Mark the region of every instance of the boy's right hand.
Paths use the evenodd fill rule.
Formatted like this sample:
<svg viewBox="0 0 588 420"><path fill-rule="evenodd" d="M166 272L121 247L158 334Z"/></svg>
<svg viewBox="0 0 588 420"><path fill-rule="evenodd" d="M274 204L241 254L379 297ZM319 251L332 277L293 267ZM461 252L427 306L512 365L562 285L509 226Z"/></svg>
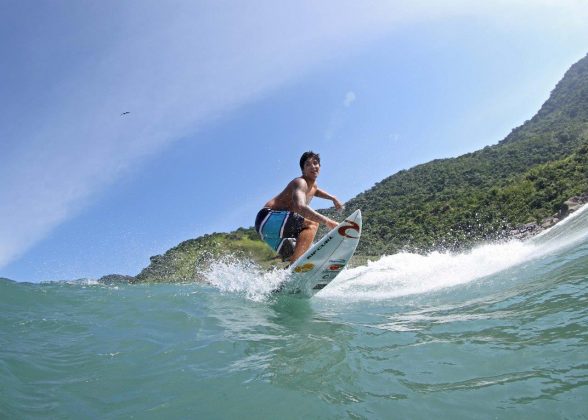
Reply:
<svg viewBox="0 0 588 420"><path fill-rule="evenodd" d="M333 220L329 219L329 220L326 224L329 229L332 229L336 227L339 223Z"/></svg>

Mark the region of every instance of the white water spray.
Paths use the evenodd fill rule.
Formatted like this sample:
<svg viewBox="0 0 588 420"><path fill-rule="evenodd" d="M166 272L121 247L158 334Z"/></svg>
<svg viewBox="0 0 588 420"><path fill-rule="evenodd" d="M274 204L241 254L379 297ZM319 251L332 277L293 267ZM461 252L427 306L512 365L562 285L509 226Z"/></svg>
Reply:
<svg viewBox="0 0 588 420"><path fill-rule="evenodd" d="M535 238L524 242L513 240L503 243L487 244L476 247L470 251L458 254L434 252L427 255L403 253L383 257L364 266L346 270L339 275L331 285L317 295L326 298L361 300L383 300L403 296L430 292L471 282L545 256L565 248L585 242L588 238L588 206L584 206L568 218Z"/></svg>
<svg viewBox="0 0 588 420"><path fill-rule="evenodd" d="M319 298L360 301L365 300L384 300L404 296L432 292L447 288L469 283L540 258L566 248L588 241L588 206L584 206L565 220L534 238L526 241L512 240L508 242L482 245L460 254L433 252L427 255L403 253L382 257L376 261L369 261L367 265L345 270L326 288L316 295ZM209 267L203 274L207 281L222 292L243 294L249 299L258 301L265 300L287 277L286 270L275 269L267 272L252 262L229 256L212 262Z"/></svg>
<svg viewBox="0 0 588 420"><path fill-rule="evenodd" d="M222 292L237 293L244 294L248 299L259 301L266 299L273 290L277 289L282 282L286 280L287 274L286 270L274 269L269 271L265 271L254 263L248 260L242 260L233 256L225 256L211 263L207 269L202 273L207 281L209 283L217 288Z"/></svg>

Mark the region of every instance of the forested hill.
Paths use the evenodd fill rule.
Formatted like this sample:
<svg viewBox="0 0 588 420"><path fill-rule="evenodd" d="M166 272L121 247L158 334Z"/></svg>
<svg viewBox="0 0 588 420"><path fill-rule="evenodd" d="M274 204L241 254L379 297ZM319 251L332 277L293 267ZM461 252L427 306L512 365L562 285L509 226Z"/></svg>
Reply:
<svg viewBox="0 0 588 420"><path fill-rule="evenodd" d="M401 249L426 250L441 247L451 248L467 247L478 241L492 239L520 224L531 222L537 222L559 211L563 202L568 198L588 191L588 55L568 70L534 118L514 130L500 143L456 158L437 160L394 174L348 202L347 209L361 208L364 214L364 232L358 252L370 255L378 255L396 252Z"/></svg>
<svg viewBox="0 0 588 420"><path fill-rule="evenodd" d="M514 130L498 144L456 158L437 160L392 175L346 203L348 212L361 207L364 218L364 231L358 250L359 255L379 256L405 250L424 252L434 249L455 249L467 247L481 241L494 239L510 232L516 226L531 222L540 223L543 219L561 211L562 203L570 197L588 192L588 55L571 67L551 93L549 98L533 118ZM136 277L136 281L167 281L196 279L199 268L208 260L225 252L240 253L265 266L272 264L271 254L251 227L233 232L208 235L184 242L162 255L151 257L151 264Z"/></svg>

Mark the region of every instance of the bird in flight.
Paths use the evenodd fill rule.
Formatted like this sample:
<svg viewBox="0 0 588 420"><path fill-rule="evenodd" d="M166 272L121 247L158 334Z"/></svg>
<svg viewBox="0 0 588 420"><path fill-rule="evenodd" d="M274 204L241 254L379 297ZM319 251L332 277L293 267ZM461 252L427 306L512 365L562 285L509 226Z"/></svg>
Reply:
<svg viewBox="0 0 588 420"><path fill-rule="evenodd" d="M123 116L131 113L127 111L128 112L125 112L121 113L121 116Z"/></svg>

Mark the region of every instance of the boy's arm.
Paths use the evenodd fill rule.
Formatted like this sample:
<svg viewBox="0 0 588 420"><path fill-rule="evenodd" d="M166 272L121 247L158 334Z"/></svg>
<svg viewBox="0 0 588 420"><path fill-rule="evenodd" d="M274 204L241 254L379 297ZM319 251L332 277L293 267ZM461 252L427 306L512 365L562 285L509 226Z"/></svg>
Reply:
<svg viewBox="0 0 588 420"><path fill-rule="evenodd" d="M316 197L325 199L330 200L332 201L336 209L336 210L340 210L344 207L342 203L334 196L319 188L316 189L315 195Z"/></svg>
<svg viewBox="0 0 588 420"><path fill-rule="evenodd" d="M308 187L304 181L296 181L294 187L292 195L292 209L297 213L301 215L305 218L318 223L322 223L331 229L337 226L337 222L317 212L306 204L306 191Z"/></svg>

